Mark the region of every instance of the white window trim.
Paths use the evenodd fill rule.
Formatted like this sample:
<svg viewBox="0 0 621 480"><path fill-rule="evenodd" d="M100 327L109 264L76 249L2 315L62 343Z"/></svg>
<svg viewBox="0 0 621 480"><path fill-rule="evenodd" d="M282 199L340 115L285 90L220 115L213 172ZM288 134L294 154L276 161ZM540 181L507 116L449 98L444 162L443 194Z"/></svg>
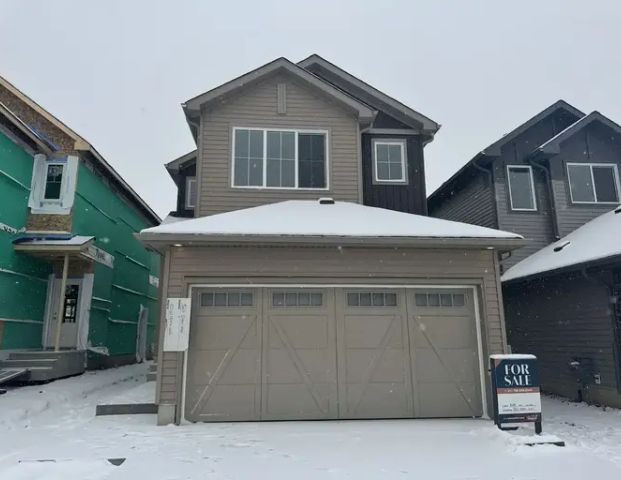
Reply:
<svg viewBox="0 0 621 480"><path fill-rule="evenodd" d="M375 184L407 184L408 182L407 174L406 151L406 141L403 139L372 139L373 147L373 176ZM401 147L401 170L402 174L400 179L378 179L377 158L377 145L397 145Z"/></svg>
<svg viewBox="0 0 621 480"><path fill-rule="evenodd" d="M532 167L528 165L507 165L506 169L510 201L511 211L537 211L537 203L535 187ZM511 183L510 176L510 169L526 169L529 171L529 175L531 187L531 192L533 204L533 208L518 208L514 207L513 203Z"/></svg>
<svg viewBox="0 0 621 480"><path fill-rule="evenodd" d="M618 205L621 200L621 187L617 165L613 163L584 163L568 162L566 165L567 179L567 183L572 204L586 204L591 205L595 204L604 205ZM571 185L569 170L569 166L582 166L589 167L595 201L580 201L574 200ZM593 171L593 167L607 167L612 169L615 182L617 197L617 201L609 202L597 201L597 192L594 179Z"/></svg>
<svg viewBox="0 0 621 480"><path fill-rule="evenodd" d="M31 188L28 204L32 213L40 214L66 214L70 213L74 202L77 179L77 173L79 160L77 156L70 155L64 158L52 159L48 159L44 154L36 154L34 158ZM64 165L62 181L61 182L61 195L59 199L45 199L45 191L47 176L47 167L50 165L58 165Z"/></svg>
<svg viewBox="0 0 621 480"><path fill-rule="evenodd" d="M231 167L230 182L231 188L238 189L264 190L305 191L326 191L330 190L329 145L329 131L318 129L289 129L276 127L272 128L242 127L242 126L232 128L231 145ZM263 132L263 186L245 186L235 185L235 135L238 130L244 130L259 131ZM295 147L295 186L291 187L283 187L267 186L267 163L266 159L267 155L267 131L282 132L295 132L295 139L294 143ZM298 168L299 163L298 152L298 134L321 134L325 136L325 176L326 186L322 188L299 187Z"/></svg>
<svg viewBox="0 0 621 480"><path fill-rule="evenodd" d="M194 209L196 206L194 201L193 203L190 193L190 184L194 182L194 188L197 196L196 185L197 181L195 176L191 177L186 177L185 194L185 203L184 207L187 209Z"/></svg>

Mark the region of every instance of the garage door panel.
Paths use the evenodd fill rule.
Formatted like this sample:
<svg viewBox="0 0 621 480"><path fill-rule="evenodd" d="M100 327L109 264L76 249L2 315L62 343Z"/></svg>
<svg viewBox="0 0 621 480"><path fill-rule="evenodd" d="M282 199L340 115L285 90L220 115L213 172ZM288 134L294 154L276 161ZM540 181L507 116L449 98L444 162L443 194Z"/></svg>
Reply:
<svg viewBox="0 0 621 480"><path fill-rule="evenodd" d="M469 383L458 383L459 387L451 383L429 383L425 382L419 385L420 390L419 395L419 410L417 416L430 418L437 417L462 417L481 416L482 412L480 404L480 398L475 384Z"/></svg>
<svg viewBox="0 0 621 480"><path fill-rule="evenodd" d="M420 333L415 335L413 344L414 348L421 347L429 347L429 339L439 348L470 348L476 344L476 333L473 327L473 321L472 317L464 316L448 316L442 317L440 311L434 315L419 314L415 315L414 328Z"/></svg>
<svg viewBox="0 0 621 480"><path fill-rule="evenodd" d="M412 416L412 411L409 399L411 395L409 388L403 384L395 383L370 383L366 385L358 384L345 384L345 390L347 402L344 411L340 414L341 418L406 418Z"/></svg>
<svg viewBox="0 0 621 480"><path fill-rule="evenodd" d="M346 333L346 348L363 348L376 349L382 345L393 348L404 348L405 329L403 324L397 316L393 314L370 314L361 310L354 314L346 314L344 321Z"/></svg>
<svg viewBox="0 0 621 480"><path fill-rule="evenodd" d="M364 382L370 373L370 382L377 380L384 382L406 382L408 374L408 369L403 367L409 362L406 351L387 348L379 353L379 358L373 363L374 359L378 354L378 350L364 349L348 349L346 353L346 373L344 381L349 384ZM373 364L373 371L369 372L369 367Z"/></svg>
<svg viewBox="0 0 621 480"><path fill-rule="evenodd" d="M194 413L191 408L189 412L186 406L186 417L195 421L233 421L256 420L257 416L255 406L257 402L256 389L254 385L219 385L213 391L206 402ZM197 396L203 392L198 391Z"/></svg>
<svg viewBox="0 0 621 480"><path fill-rule="evenodd" d="M192 326L191 347L211 349L212 348L218 349L235 347L240 342L240 335L246 336L239 348L255 348L258 343L258 325L256 313L250 314L244 312L240 312L235 314L200 316L196 318Z"/></svg>
<svg viewBox="0 0 621 480"><path fill-rule="evenodd" d="M293 348L303 348L324 349L329 347L329 329L332 323L331 319L326 315L300 315L299 313L286 316L280 314L271 316L271 322L277 322L283 333ZM270 348L284 348L282 338L278 335L270 335Z"/></svg>
<svg viewBox="0 0 621 480"><path fill-rule="evenodd" d="M454 380L461 382L476 382L478 379L478 357L476 353L470 349L443 350L442 355L442 362L438 357L434 351L430 349L419 349L414 350L414 362L417 366L417 378L419 382L437 381L450 382Z"/></svg>
<svg viewBox="0 0 621 480"><path fill-rule="evenodd" d="M307 375L313 383L336 383L336 372L334 367L326 364L326 354L324 351L308 350L297 350L297 354L304 368L302 372L300 372L290 357L288 351L281 349L271 349L267 354L267 362L265 366L267 383L289 383L300 382L303 374Z"/></svg>
<svg viewBox="0 0 621 480"><path fill-rule="evenodd" d="M313 383L313 392L310 392L304 385L296 384L271 384L267 386L267 391L265 397L265 404L262 418L267 420L272 419L283 419L336 418L335 398L332 394L334 387L333 383L324 384L318 383Z"/></svg>
<svg viewBox="0 0 621 480"><path fill-rule="evenodd" d="M192 361L196 364L196 368L191 368L191 373L188 378L192 383L199 384L206 384L210 382L215 375L219 373L218 384L246 384L255 383L259 377L260 367L260 357L258 349L247 349L245 350L239 349L235 355L230 355L230 350L198 350L194 352Z"/></svg>

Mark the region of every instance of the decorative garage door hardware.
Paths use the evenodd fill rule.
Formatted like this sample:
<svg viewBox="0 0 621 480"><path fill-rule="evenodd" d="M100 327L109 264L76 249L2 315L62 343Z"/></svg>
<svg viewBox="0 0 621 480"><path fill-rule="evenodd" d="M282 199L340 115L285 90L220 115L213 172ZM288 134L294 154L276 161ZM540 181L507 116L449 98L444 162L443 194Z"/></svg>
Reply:
<svg viewBox="0 0 621 480"><path fill-rule="evenodd" d="M191 421L274 420L351 418L474 417L483 415L478 327L471 290L462 288L388 288L384 290L369 288L284 288L257 287L252 289L220 288L196 289L194 297L184 385L184 417ZM450 295L452 306L417 306L416 295L424 295L428 298L442 294ZM242 291L251 297L250 305L240 306ZM312 307L312 295L319 295L320 304ZM234 309L229 307L229 298L233 298Z"/></svg>

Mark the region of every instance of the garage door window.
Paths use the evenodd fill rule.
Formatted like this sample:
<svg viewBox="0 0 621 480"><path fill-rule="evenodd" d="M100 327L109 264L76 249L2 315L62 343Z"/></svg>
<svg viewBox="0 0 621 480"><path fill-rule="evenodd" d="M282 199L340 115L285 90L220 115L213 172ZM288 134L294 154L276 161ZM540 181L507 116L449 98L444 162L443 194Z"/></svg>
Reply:
<svg viewBox="0 0 621 480"><path fill-rule="evenodd" d="M351 307L393 307L397 305L397 293L377 292L350 292L347 296L347 304Z"/></svg>
<svg viewBox="0 0 621 480"><path fill-rule="evenodd" d="M425 307L463 307L465 304L465 295L462 293L457 294L445 293L415 293L415 300L416 306Z"/></svg>
<svg viewBox="0 0 621 480"><path fill-rule="evenodd" d="M274 292L272 298L272 305L275 307L319 307L323 305L323 293L299 292Z"/></svg>
<svg viewBox="0 0 621 480"><path fill-rule="evenodd" d="M201 294L201 307L238 307L253 306L253 294L250 292L238 292L217 291L213 292L206 292Z"/></svg>

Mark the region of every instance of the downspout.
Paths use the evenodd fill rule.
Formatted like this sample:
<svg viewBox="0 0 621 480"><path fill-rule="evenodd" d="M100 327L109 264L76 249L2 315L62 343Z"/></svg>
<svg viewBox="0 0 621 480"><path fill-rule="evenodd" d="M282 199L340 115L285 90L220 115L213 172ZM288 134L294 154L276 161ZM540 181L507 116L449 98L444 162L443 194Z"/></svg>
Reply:
<svg viewBox="0 0 621 480"><path fill-rule="evenodd" d="M558 223L556 203L551 177L551 173L548 167L541 163L538 163L534 157L530 157L530 162L534 167L542 171L545 177L549 200L550 207L552 215L552 219L553 233L557 241L561 238L560 231Z"/></svg>

